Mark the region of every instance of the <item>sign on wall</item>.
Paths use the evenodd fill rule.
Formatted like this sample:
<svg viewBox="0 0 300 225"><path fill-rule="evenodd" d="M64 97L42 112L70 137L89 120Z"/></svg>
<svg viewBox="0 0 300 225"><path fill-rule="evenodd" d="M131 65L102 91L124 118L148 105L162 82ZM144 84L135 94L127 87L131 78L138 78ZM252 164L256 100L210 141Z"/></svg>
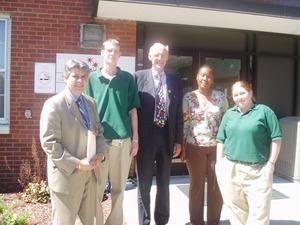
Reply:
<svg viewBox="0 0 300 225"><path fill-rule="evenodd" d="M36 93L55 93L55 82L56 84L55 75L55 64L53 63L35 63L35 72L34 91Z"/></svg>
<svg viewBox="0 0 300 225"><path fill-rule="evenodd" d="M102 67L103 65L103 59L101 55L96 55L74 54L64 54L58 53L56 59L56 93L57 93L64 89L65 85L63 78L63 73L64 67L67 61L71 59L78 59L83 61L87 63L92 71L94 71ZM118 61L118 66L123 70L127 71L131 73L135 72L135 57L121 56L119 60Z"/></svg>
<svg viewBox="0 0 300 225"><path fill-rule="evenodd" d="M103 60L102 56L98 55L73 54L64 54L58 53L56 56L56 63L35 63L35 78L34 93L58 93L64 89L65 85L63 77L64 66L69 59L78 59L83 61L87 63L92 71L95 71L103 66ZM127 71L131 73L135 72L135 57L121 56L118 62L118 66L123 70Z"/></svg>

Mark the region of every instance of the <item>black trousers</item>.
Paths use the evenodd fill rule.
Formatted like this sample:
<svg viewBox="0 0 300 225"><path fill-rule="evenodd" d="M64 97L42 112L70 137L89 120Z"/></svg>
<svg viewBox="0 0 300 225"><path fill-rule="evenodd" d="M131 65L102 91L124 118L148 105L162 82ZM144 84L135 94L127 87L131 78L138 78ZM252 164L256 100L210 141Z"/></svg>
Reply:
<svg viewBox="0 0 300 225"><path fill-rule="evenodd" d="M167 125L163 128L153 125L152 129L149 129L139 134L140 145L136 160L136 169L138 181L138 203L139 225L149 225L151 220L150 203L150 194L153 176L154 166L156 166L156 180L157 190L155 202L154 218L157 225L163 225L168 223L170 213L169 198L169 192L170 174L172 157L170 153L170 147L168 135L168 129Z"/></svg>

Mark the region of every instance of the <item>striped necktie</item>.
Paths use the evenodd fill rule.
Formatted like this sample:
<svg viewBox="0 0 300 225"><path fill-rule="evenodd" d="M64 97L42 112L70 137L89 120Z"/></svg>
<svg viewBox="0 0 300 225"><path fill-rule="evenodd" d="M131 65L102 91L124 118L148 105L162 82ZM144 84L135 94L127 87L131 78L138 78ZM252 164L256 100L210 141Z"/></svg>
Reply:
<svg viewBox="0 0 300 225"><path fill-rule="evenodd" d="M82 107L82 101L80 97L76 100L76 103L80 112L81 115L84 121L87 128L88 128L88 122L85 114Z"/></svg>

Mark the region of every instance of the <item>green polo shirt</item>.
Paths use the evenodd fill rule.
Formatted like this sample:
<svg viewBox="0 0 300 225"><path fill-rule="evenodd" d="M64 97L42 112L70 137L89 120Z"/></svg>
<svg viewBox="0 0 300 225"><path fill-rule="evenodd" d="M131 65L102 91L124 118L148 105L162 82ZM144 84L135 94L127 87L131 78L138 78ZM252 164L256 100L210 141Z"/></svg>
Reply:
<svg viewBox="0 0 300 225"><path fill-rule="evenodd" d="M274 112L267 106L260 104L254 104L254 106L247 112L243 114L240 113L236 106L228 110L223 117L217 136L217 142L225 143L223 151L225 156L230 160L236 160L246 162L264 162L268 161L270 152L270 146L272 141L282 139L282 132L277 118Z"/></svg>
<svg viewBox="0 0 300 225"><path fill-rule="evenodd" d="M135 108L140 107L140 103L137 89L135 81L133 75L125 71L123 71L119 68L117 68L117 72L115 77L111 80L110 80L101 75L101 69L93 72L90 74L87 86L85 93L89 95L94 98L97 103L98 109L98 113L99 117L104 129L104 137L107 139L124 139L132 136L132 131L131 118L128 112Z"/></svg>

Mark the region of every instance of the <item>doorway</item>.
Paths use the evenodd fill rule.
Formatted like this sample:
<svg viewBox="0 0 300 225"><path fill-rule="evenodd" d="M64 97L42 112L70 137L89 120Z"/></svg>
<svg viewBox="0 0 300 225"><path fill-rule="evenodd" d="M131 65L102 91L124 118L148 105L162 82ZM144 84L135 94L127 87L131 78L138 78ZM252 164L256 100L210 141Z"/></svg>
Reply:
<svg viewBox="0 0 300 225"><path fill-rule="evenodd" d="M214 89L221 91L225 94L228 100L229 106L233 108L234 104L231 93L231 86L236 82L240 80L246 79L246 58L241 55L233 55L218 53L219 54L213 53L215 54L202 54L203 56L201 59L204 63L212 66L214 70Z"/></svg>
<svg viewBox="0 0 300 225"><path fill-rule="evenodd" d="M176 51L170 52L168 63L165 68L166 72L179 75L181 79L183 88L183 95L197 88L196 76L200 65L207 64L211 65L214 70L214 89L224 92L227 97L230 108L234 105L230 91L232 84L241 79L245 74L246 63L245 58L241 55L233 55L221 53L208 53L198 52ZM185 163L181 162L180 156L172 160L172 168L171 175L184 175L188 173Z"/></svg>
<svg viewBox="0 0 300 225"><path fill-rule="evenodd" d="M230 89L233 84L237 81L242 79L246 79L246 59L241 55L233 55L221 53L212 53L192 52L174 51L170 53L168 62L165 68L166 72L179 75L181 79L183 88L183 94L188 92L197 88L196 76L198 71L199 67L204 64L208 64L212 66L214 70L214 88L223 92L228 96L230 101L231 107L233 103L230 96Z"/></svg>

